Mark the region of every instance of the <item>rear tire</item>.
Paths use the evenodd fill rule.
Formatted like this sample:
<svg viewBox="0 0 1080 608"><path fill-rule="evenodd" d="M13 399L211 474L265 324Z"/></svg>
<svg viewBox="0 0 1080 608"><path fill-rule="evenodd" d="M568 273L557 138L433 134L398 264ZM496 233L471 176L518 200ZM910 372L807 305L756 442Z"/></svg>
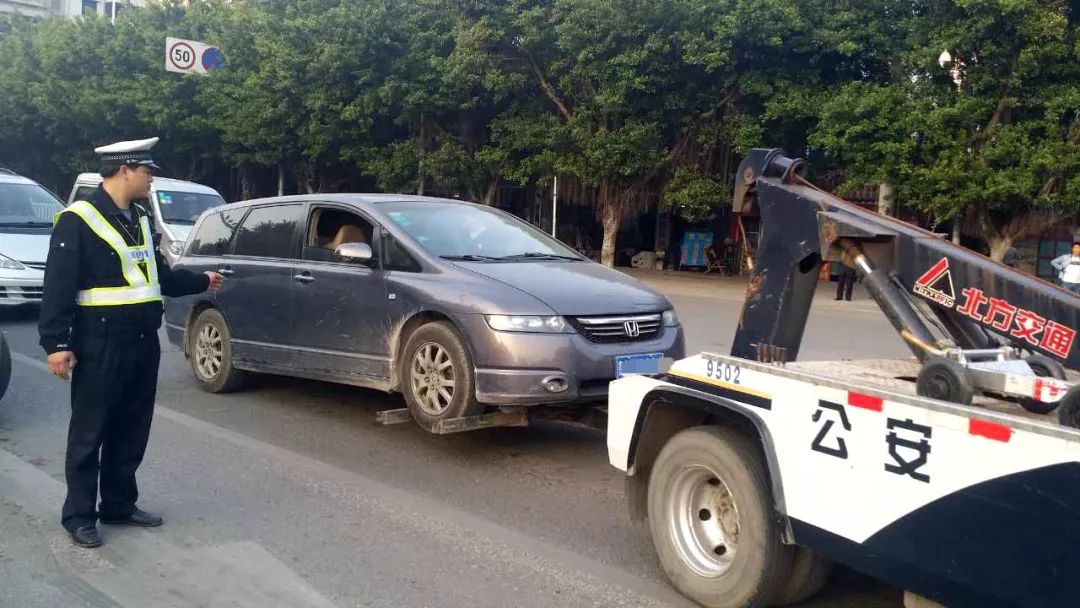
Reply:
<svg viewBox="0 0 1080 608"><path fill-rule="evenodd" d="M189 332L190 347L189 351L193 374L201 389L210 393L225 393L235 391L242 385L246 375L242 371L235 368L233 361L233 349L230 330L226 321L218 310L210 308L200 312L191 325Z"/></svg>
<svg viewBox="0 0 1080 608"><path fill-rule="evenodd" d="M684 430L674 436L661 450L650 475L648 491L648 518L654 545L662 568L676 589L696 602L711 608L758 608L771 605L785 590L785 583L792 570L793 548L782 543L769 483L768 473L755 441L732 428L704 426Z"/></svg>
<svg viewBox="0 0 1080 608"><path fill-rule="evenodd" d="M400 374L402 391L411 414L418 425L429 431L440 421L474 415L482 413L484 407L476 400L473 362L464 341L450 324L445 322L434 322L422 326L409 336L402 356Z"/></svg>
<svg viewBox="0 0 1080 608"><path fill-rule="evenodd" d="M1024 359L1028 364L1037 377L1049 377L1061 380L1066 380L1066 373L1064 367L1057 361L1046 356L1035 354L1029 356ZM1038 414L1047 414L1053 411L1058 407L1059 403L1047 403L1031 398L1019 398L1020 405L1027 411Z"/></svg>
<svg viewBox="0 0 1080 608"><path fill-rule="evenodd" d="M12 362L9 347L4 336L0 332L0 399L4 396L10 380Z"/></svg>

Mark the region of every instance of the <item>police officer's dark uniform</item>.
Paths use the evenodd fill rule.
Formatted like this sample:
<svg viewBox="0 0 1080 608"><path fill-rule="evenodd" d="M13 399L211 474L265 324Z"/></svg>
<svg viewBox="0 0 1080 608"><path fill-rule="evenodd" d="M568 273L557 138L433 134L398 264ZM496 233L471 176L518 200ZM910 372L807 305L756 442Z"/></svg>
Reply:
<svg viewBox="0 0 1080 608"><path fill-rule="evenodd" d="M61 521L78 545L95 546L100 544L95 525L98 518L104 523L146 526L160 525L161 519L135 508L138 495L135 473L144 456L152 420L160 355L158 333L163 313L162 296L182 296L206 291L210 277L188 271L172 271L157 249L159 236L153 233L146 209L131 203L129 219L101 185L87 201L77 201L58 214L52 234L46 269L39 329L42 347L50 354L70 350L76 358L71 387L71 414L66 457L67 494ZM134 142L123 142L98 149L104 168L141 165L156 169L148 151L158 138ZM100 453L101 510L96 511Z"/></svg>

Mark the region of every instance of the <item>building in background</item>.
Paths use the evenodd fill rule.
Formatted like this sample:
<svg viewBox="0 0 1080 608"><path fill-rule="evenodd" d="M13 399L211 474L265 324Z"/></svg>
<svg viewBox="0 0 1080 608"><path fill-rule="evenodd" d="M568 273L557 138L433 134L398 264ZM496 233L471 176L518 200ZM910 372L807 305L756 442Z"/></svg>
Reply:
<svg viewBox="0 0 1080 608"><path fill-rule="evenodd" d="M77 18L84 15L97 14L110 18L118 14L128 6L142 6L146 0L0 0L0 14L17 14L35 18L60 17Z"/></svg>

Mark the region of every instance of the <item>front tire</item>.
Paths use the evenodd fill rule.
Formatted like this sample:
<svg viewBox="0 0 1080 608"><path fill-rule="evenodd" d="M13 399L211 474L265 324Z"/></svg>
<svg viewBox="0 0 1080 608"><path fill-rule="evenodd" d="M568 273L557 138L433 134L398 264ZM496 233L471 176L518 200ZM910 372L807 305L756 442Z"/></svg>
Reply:
<svg viewBox="0 0 1080 608"><path fill-rule="evenodd" d="M190 329L190 359L194 376L201 389L210 393L224 393L234 391L242 385L246 374L235 368L233 361L233 350L230 331L227 322L218 310L210 308L203 311L197 316Z"/></svg>
<svg viewBox="0 0 1080 608"><path fill-rule="evenodd" d="M785 583L791 571L794 548L782 544L766 468L757 446L749 437L731 428L706 426L684 430L677 434L664 446L651 472L648 490L648 517L653 540L661 566L676 589L696 602L711 608L757 608L771 605L785 590Z"/></svg>
<svg viewBox="0 0 1080 608"><path fill-rule="evenodd" d="M450 324L443 322L435 322L420 327L409 337L402 358L401 384L407 405L413 418L422 428L431 431L437 422L479 414L484 410L475 397L475 386L472 360L463 340Z"/></svg>
<svg viewBox="0 0 1080 608"><path fill-rule="evenodd" d="M834 568L833 562L823 556L819 555L804 547L796 547L790 577L783 586L783 590L776 597L776 606L788 606L806 601L819 593L825 586Z"/></svg>

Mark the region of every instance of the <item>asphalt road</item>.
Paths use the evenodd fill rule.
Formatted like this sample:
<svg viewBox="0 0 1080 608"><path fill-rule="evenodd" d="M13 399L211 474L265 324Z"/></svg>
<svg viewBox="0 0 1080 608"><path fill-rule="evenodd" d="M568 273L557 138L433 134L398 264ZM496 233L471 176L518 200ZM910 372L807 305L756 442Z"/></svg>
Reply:
<svg viewBox="0 0 1080 608"><path fill-rule="evenodd" d="M0 324L16 357L11 388L0 404L0 606L36 607L69 606L371 606L416 607L689 606L665 581L656 563L647 530L628 521L621 475L607 463L603 433L555 423L440 437L429 435L410 424L382 428L374 423L374 412L402 406L400 399L352 387L264 376L240 393L213 396L197 390L185 358L169 345L164 348L157 413L147 459L140 471L141 507L164 514L166 526L148 531L102 527L107 546L95 552L73 548L57 524L63 493L63 450L68 414L68 385L45 372L36 338L34 310L0 311ZM883 318L866 302L836 302L820 297L811 316L802 359L903 355L905 351ZM726 350L739 314L739 290L707 295L671 295L689 336L689 350ZM806 608L897 608L900 594L845 570Z"/></svg>

